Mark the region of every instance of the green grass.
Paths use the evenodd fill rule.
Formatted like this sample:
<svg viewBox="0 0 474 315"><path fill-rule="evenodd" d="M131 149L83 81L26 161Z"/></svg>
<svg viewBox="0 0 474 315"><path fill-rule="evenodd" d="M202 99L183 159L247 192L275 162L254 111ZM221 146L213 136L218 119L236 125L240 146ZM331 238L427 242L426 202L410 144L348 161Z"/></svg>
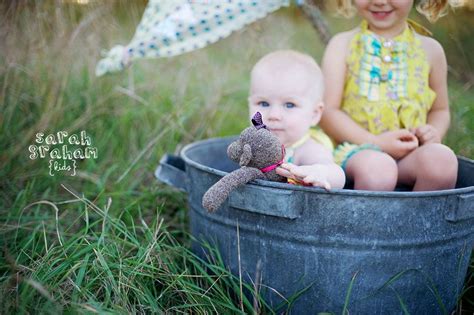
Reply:
<svg viewBox="0 0 474 315"><path fill-rule="evenodd" d="M218 313L244 313L253 309L253 302L239 292L239 279L229 273L216 252L212 264L198 258L185 246L176 240L175 236L166 225L162 207L157 207L151 220L147 220L140 211L134 214L127 210L122 211L118 217L110 215L113 199L109 199L106 205L100 207L66 187L71 198L61 203L53 203L44 200L23 207L23 200L19 201L20 211L8 213L2 229L4 257L0 266L1 277L0 296L1 313L7 314L14 310L20 313L95 312L143 313L148 312L187 312L205 313L211 311ZM259 304L265 306L264 300Z"/></svg>
<svg viewBox="0 0 474 315"><path fill-rule="evenodd" d="M186 144L204 138L237 134L248 122L246 102L250 68L263 54L276 49L290 47L311 54L319 61L324 49L315 32L298 11L291 9L277 13L205 49L168 59L138 61L126 72L99 78L94 77L94 68L101 50L130 39L144 7L141 2L94 2L86 6L67 5L60 2L17 2L13 5L2 4L0 23L0 163L0 299L0 313L91 313L142 313L156 311L179 313L272 313L259 297L256 302L240 294L240 281L226 270L215 251L213 263L202 261L189 250L190 237L187 233L186 196L156 182L153 172L163 154L177 150ZM439 29L440 41L449 48L448 59L454 60L450 78L450 94L453 123L445 142L459 154L474 158L474 93L472 89L472 58L462 47L471 47L473 40L465 37L464 25L471 13L460 13L462 25L450 22ZM79 161L77 176L48 175L47 160L30 160L28 149L38 132L51 133L62 130L74 133L86 130L99 153L98 159ZM474 309L471 271L461 306ZM331 27L336 31L357 23L329 17Z"/></svg>

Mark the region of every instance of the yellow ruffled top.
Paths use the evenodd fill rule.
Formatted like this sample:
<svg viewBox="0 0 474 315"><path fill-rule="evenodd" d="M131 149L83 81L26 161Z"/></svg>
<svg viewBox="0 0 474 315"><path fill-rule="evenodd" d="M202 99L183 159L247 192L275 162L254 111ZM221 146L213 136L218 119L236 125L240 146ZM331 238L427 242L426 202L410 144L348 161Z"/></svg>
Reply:
<svg viewBox="0 0 474 315"><path fill-rule="evenodd" d="M429 76L430 68L425 51L412 26L408 26L401 34L392 39L386 39L379 36L369 30L367 22L363 21L360 27L360 31L355 35L350 44L350 52L347 59L347 73L341 109L362 127L374 134L379 134L386 131L408 128L413 128L426 124L427 115L437 94L429 86Z"/></svg>

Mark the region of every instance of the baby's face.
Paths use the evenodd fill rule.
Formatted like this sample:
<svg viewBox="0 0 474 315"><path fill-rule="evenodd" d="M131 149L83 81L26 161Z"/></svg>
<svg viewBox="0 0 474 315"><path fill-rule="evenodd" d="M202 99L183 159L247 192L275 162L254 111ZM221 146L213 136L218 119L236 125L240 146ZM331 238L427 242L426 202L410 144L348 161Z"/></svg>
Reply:
<svg viewBox="0 0 474 315"><path fill-rule="evenodd" d="M252 80L249 99L249 110L251 118L258 110L262 115L263 121L269 130L274 133L285 146L290 146L304 136L312 126L317 124L320 118L322 110L322 105L317 94L309 82L312 80L306 80L305 75L296 72L286 71L284 75L276 77L267 72L260 72L255 74Z"/></svg>

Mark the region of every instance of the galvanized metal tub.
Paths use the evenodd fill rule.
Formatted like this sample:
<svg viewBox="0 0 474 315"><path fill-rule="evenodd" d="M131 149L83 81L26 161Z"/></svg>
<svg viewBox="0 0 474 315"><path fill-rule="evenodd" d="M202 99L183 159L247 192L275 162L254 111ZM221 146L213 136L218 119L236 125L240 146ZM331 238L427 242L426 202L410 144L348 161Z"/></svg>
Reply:
<svg viewBox="0 0 474 315"><path fill-rule="evenodd" d="M326 311L341 313L345 307L351 314L395 314L407 310L413 314L441 314L453 311L463 286L474 242L474 161L459 156L459 171L456 189L432 192L373 192L337 189L328 192L321 189L257 180L236 190L216 213L208 213L201 207L201 199L206 190L228 172L238 167L226 157L226 148L234 138L216 138L190 144L183 149L180 156L164 155L156 172L157 179L189 193L190 232L197 238L215 243L226 264L234 274L239 275L239 263L244 281L254 281L260 275L264 297L274 306L301 290L306 289L290 309L293 314L313 314ZM193 248L199 254L204 254L198 245ZM240 249L240 262L237 256Z"/></svg>

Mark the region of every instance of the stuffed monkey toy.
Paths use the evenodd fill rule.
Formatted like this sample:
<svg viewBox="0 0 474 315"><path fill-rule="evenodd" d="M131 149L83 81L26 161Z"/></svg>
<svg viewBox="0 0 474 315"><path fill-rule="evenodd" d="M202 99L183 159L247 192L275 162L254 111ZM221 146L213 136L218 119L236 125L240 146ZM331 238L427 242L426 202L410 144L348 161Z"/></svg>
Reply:
<svg viewBox="0 0 474 315"><path fill-rule="evenodd" d="M261 114L257 112L252 119L253 126L249 127L242 131L238 140L231 143L227 149L227 154L231 160L239 163L240 168L226 175L216 183L203 195L202 206L210 212L216 211L227 198L232 190L255 179L264 179L272 181L286 182L286 178L277 174L275 170L278 166L282 164L285 154L284 147L276 136L269 131L263 123Z"/></svg>

